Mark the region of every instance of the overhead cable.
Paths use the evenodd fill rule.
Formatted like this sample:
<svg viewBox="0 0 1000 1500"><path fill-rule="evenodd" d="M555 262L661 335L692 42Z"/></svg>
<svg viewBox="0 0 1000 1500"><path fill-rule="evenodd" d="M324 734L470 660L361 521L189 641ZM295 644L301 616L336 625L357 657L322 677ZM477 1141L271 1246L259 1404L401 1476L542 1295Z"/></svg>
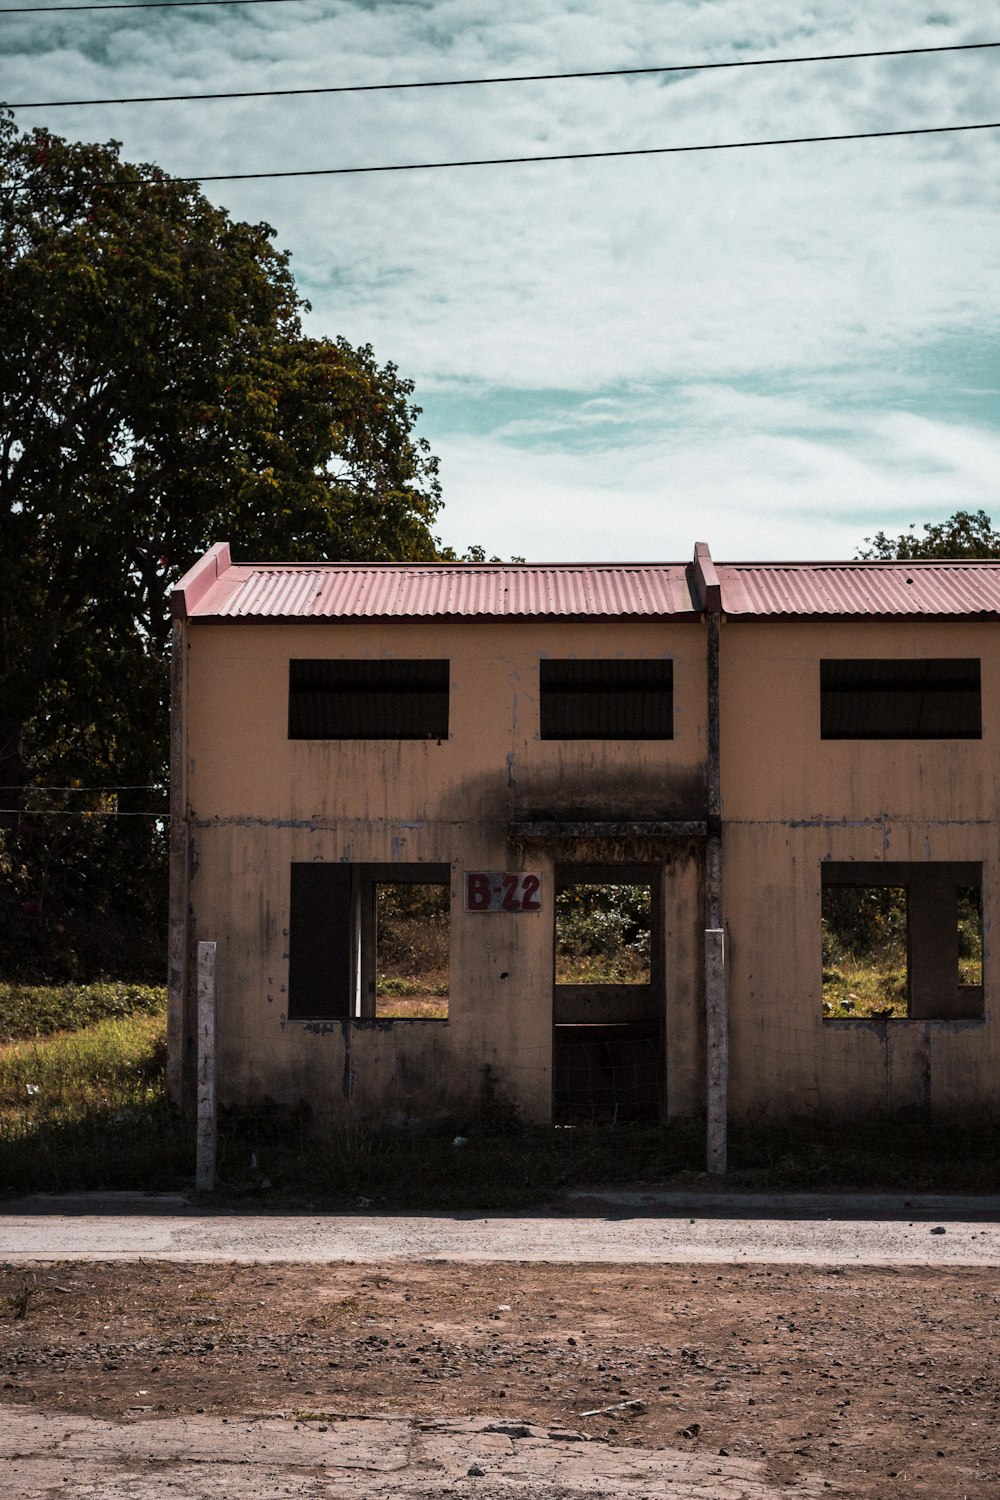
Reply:
<svg viewBox="0 0 1000 1500"><path fill-rule="evenodd" d="M454 88L530 82L580 80L761 67L995 49L1000 48L1000 41L853 52L584 71L497 76L387 83L376 83L215 92L18 102L7 104L10 109L31 109L173 102L201 102L221 100ZM187 3L237 3L237 0L187 0Z"/></svg>
<svg viewBox="0 0 1000 1500"><path fill-rule="evenodd" d="M0 14L30 14L54 12L130 10L160 8L182 8L229 5L299 3L299 0L112 0L106 4L77 4L12 7L8 6L0 7Z"/></svg>
<svg viewBox="0 0 1000 1500"><path fill-rule="evenodd" d="M1000 121L971 124L861 132L645 148L561 153L531 156L517 156L364 166L282 170L190 176L165 176L163 181L182 185L218 182L368 174L521 164L545 163L694 153L861 140L937 135L1000 129ZM148 179L137 179L131 184L113 184L122 187L157 186Z"/></svg>
<svg viewBox="0 0 1000 1500"><path fill-rule="evenodd" d="M101 810L64 810L25 808L0 808L0 816L15 816L28 821L37 817L47 817L71 819L76 818L94 819L99 818L148 818L163 822L171 820L168 812Z"/></svg>
<svg viewBox="0 0 1000 1500"><path fill-rule="evenodd" d="M6 785L0 786L0 792L39 793L43 792L78 793L94 793L101 794L143 790L167 790L167 783L122 785L118 786L58 786L31 783L33 784Z"/></svg>

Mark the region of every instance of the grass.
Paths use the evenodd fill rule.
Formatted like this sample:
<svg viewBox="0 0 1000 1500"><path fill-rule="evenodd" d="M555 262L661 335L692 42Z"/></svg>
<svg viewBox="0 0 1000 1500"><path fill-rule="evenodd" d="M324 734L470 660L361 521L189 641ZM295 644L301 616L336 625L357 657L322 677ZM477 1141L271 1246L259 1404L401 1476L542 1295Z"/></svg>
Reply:
<svg viewBox="0 0 1000 1500"><path fill-rule="evenodd" d="M131 1016L139 1013L154 1015L162 1012L166 1004L165 988L118 982L101 982L83 985L32 986L0 982L0 1044L62 1031L76 1030L106 1018Z"/></svg>
<svg viewBox="0 0 1000 1500"><path fill-rule="evenodd" d="M376 1018L417 1019L448 1019L448 996L446 990L443 995L439 993L425 993L417 992L384 996L379 992L376 1002Z"/></svg>
<svg viewBox="0 0 1000 1500"><path fill-rule="evenodd" d="M378 974L376 985L376 1014L378 1018L447 1019L449 987L447 971L436 970L429 973L385 975Z"/></svg>
<svg viewBox="0 0 1000 1500"><path fill-rule="evenodd" d="M167 1107L164 1087L166 1004L164 991L132 986L102 985L41 990L38 1009L30 1007L30 988L4 986L0 998L0 1034L9 1035L34 1018L42 1020L46 1032L0 1046L0 1193L101 1188L163 1188L175 1186L180 1175L194 1170L189 1133ZM109 1010L121 1012L69 1030L78 1017L92 1018ZM60 1014L52 996L62 993L66 1006ZM5 997L13 992L12 1010L4 1010Z"/></svg>
<svg viewBox="0 0 1000 1500"><path fill-rule="evenodd" d="M845 953L839 960L823 963L823 1014L829 1018L874 1017L902 1018L908 1016L908 989L905 959L864 959ZM961 985L977 986L982 984L982 970L980 958L959 958L959 981Z"/></svg>
<svg viewBox="0 0 1000 1500"><path fill-rule="evenodd" d="M975 1194L1000 1192L1000 1122L968 1123L937 1121L913 1110L889 1114L874 1114L849 1120L814 1117L772 1123L761 1121L731 1127L729 1157L735 1179L760 1188L810 1190L876 1190L912 1193L955 1192Z"/></svg>
<svg viewBox="0 0 1000 1500"><path fill-rule="evenodd" d="M826 1017L837 1018L880 1016L905 1017L908 1012L908 990L905 964L866 962L846 954L839 962L823 964L823 1012Z"/></svg>
<svg viewBox="0 0 1000 1500"><path fill-rule="evenodd" d="M557 1198L568 1188L703 1189L710 1184L704 1169L704 1123L696 1120L655 1125L495 1128L470 1125L459 1146L449 1132L422 1136L355 1128L313 1134L270 1127L257 1133L228 1126L221 1170L232 1198L286 1206L295 1203L408 1210L461 1209L526 1210ZM874 1116L855 1120L804 1120L731 1126L729 1187L761 1191L878 1190L908 1192L1000 1192L1000 1126L937 1125L917 1116Z"/></svg>
<svg viewBox="0 0 1000 1500"><path fill-rule="evenodd" d="M358 1128L316 1130L304 1108L288 1110L267 1102L259 1110L220 1117L220 1201L261 1209L307 1205L335 1210L365 1204L399 1210L525 1210L554 1199L567 1187L704 1187L704 1124L698 1120L655 1125L552 1127L522 1125L505 1102L497 1080L485 1072L477 1109L426 1134ZM194 1164L193 1130L170 1110L164 1090L165 1009L158 1007L0 1046L0 1194L90 1189L191 1190ZM1000 1192L1000 1125L958 1126L904 1115L843 1120L815 1119L731 1126L729 1186L764 1189L893 1189L903 1191ZM79 1014L80 998L72 996L66 1017Z"/></svg>
<svg viewBox="0 0 1000 1500"><path fill-rule="evenodd" d="M397 1210L482 1209L509 1211L529 1209L557 1198L567 1186L594 1184L625 1186L652 1182L698 1163L704 1153L704 1131L698 1124L635 1127L562 1129L460 1122L461 1135L454 1128L416 1135L398 1131L351 1128L313 1132L305 1124L299 1133L276 1120L227 1121L219 1169L232 1198L262 1198L278 1207L307 1200L312 1206L370 1206Z"/></svg>

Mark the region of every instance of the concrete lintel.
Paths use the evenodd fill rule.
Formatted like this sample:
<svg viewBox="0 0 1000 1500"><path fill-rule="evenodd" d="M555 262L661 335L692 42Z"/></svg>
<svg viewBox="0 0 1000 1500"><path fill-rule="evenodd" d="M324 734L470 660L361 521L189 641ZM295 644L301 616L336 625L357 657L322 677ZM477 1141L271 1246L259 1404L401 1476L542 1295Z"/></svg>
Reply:
<svg viewBox="0 0 1000 1500"><path fill-rule="evenodd" d="M553 821L527 822L511 821L507 828L511 839L517 842L541 842L559 839L574 838L583 840L632 838L641 839L707 838L707 825L704 821L684 820L611 822L589 821Z"/></svg>

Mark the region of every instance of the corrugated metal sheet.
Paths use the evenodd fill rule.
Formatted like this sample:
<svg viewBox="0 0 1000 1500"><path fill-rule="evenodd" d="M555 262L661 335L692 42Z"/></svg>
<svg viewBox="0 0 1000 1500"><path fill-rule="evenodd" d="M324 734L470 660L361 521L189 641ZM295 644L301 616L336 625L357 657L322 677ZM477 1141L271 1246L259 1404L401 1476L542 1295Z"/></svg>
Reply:
<svg viewBox="0 0 1000 1500"><path fill-rule="evenodd" d="M1000 562L866 563L740 564L716 564L722 587L723 610L730 616L812 617L835 616L1000 616Z"/></svg>
<svg viewBox="0 0 1000 1500"><path fill-rule="evenodd" d="M193 617L237 618L529 618L533 617L666 618L696 614L684 565L547 566L543 565L468 566L456 565L272 565L232 565L190 610Z"/></svg>
<svg viewBox="0 0 1000 1500"><path fill-rule="evenodd" d="M223 619L532 619L690 619L700 612L691 569L682 564L511 565L419 564L231 564L224 558L208 554L175 589L174 605L182 616ZM905 563L733 563L716 565L724 614L736 618L965 617L1000 618L1000 561Z"/></svg>

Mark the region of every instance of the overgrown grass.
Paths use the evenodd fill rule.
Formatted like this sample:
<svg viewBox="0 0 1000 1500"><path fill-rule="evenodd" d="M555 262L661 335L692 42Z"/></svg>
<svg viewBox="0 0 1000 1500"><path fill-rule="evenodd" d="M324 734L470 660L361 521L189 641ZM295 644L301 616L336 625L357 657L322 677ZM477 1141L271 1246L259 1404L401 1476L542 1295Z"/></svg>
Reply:
<svg viewBox="0 0 1000 1500"><path fill-rule="evenodd" d="M908 1012L908 990L905 964L867 962L845 954L839 962L825 963L823 970L823 1015L834 1018L882 1016L905 1017Z"/></svg>
<svg viewBox="0 0 1000 1500"><path fill-rule="evenodd" d="M700 1190L711 1185L704 1168L705 1136L702 1121L674 1122L659 1126L481 1128L472 1123L458 1147L450 1133L417 1136L358 1128L312 1133L305 1124L291 1133L272 1119L248 1128L248 1121L227 1123L220 1169L231 1197L275 1204L306 1201L316 1205L418 1210L451 1209L525 1210L556 1199L567 1189L616 1188ZM934 1124L918 1117L873 1117L857 1120L800 1120L778 1124L732 1125L728 1188L763 1191L861 1190L982 1193L1000 1191L1000 1128Z"/></svg>
<svg viewBox="0 0 1000 1500"><path fill-rule="evenodd" d="M376 1004L376 1017L387 1019L391 1018L410 1019L448 1019L448 1001L447 990L443 996L438 993L426 993L415 991L385 996L378 994Z"/></svg>
<svg viewBox="0 0 1000 1500"><path fill-rule="evenodd" d="M317 1130L304 1107L292 1111L267 1103L255 1111L220 1118L220 1200L255 1208L310 1206L432 1210L526 1210L551 1200L569 1187L705 1187L703 1122L603 1127L537 1127L520 1125L495 1079L486 1075L477 1109L426 1134L359 1128ZM194 1131L168 1108L164 1092L165 1014L159 1012L107 1019L75 1031L0 1046L0 1193L91 1189L188 1190L193 1187ZM889 1189L908 1192L1000 1192L1000 1125L962 1126L901 1115L732 1125L729 1186L762 1189Z"/></svg>
<svg viewBox="0 0 1000 1500"><path fill-rule="evenodd" d="M84 985L32 986L0 982L0 1043L80 1029L107 1018L124 1017L140 1014L157 1015L166 1009L166 988L118 982L102 982Z"/></svg>
<svg viewBox="0 0 1000 1500"><path fill-rule="evenodd" d="M964 1123L933 1120L921 1112L902 1111L891 1114L874 1114L854 1119L809 1118L731 1126L729 1158L734 1181L776 1190L879 1190L912 1193L951 1192L1000 1193L1000 1122Z"/></svg>
<svg viewBox="0 0 1000 1500"><path fill-rule="evenodd" d="M553 1200L568 1186L633 1186L660 1181L699 1164L704 1154L704 1128L695 1123L660 1126L601 1128L503 1127L466 1121L439 1131L418 1134L358 1127L312 1132L306 1122L291 1130L275 1116L260 1115L256 1119L228 1120L221 1136L220 1174L231 1197L283 1203L307 1201L315 1205L423 1210L526 1210Z"/></svg>
<svg viewBox="0 0 1000 1500"><path fill-rule="evenodd" d="M164 991L132 986L109 985L45 990L38 1012L23 1009L31 993L23 987L4 986L0 999L0 1023L8 1033L27 1024L27 1017L41 1017L50 1033L0 1046L0 1193L100 1188L168 1188L193 1169L190 1130L183 1128L166 1104L164 1084L166 1016ZM109 1008L125 1011L130 1003L136 1009L71 1031L72 1018ZM11 992L15 1002L11 1012L3 1007Z"/></svg>
<svg viewBox="0 0 1000 1500"><path fill-rule="evenodd" d="M906 1017L908 1013L908 987L905 960L881 959L866 960L850 954L842 954L838 961L823 962L823 1013L828 1018L865 1017ZM959 984L973 986L982 984L981 959L959 957Z"/></svg>

